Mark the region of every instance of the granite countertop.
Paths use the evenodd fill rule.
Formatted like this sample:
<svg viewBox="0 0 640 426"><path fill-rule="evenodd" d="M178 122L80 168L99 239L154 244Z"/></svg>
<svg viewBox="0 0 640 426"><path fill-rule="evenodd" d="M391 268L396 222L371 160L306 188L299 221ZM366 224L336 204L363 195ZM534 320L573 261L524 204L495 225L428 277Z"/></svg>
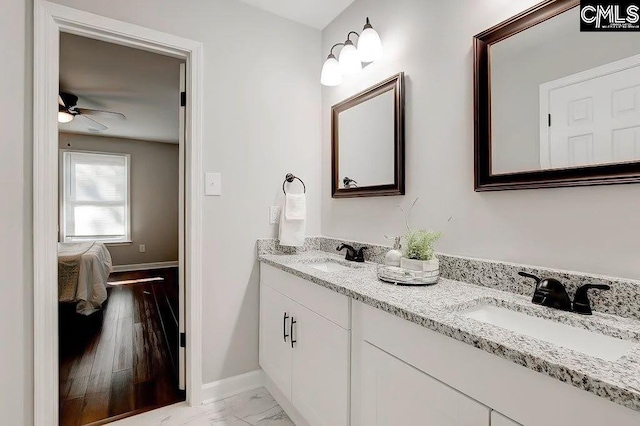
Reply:
<svg viewBox="0 0 640 426"><path fill-rule="evenodd" d="M396 286L377 280L375 263L356 264L344 261L342 257L322 251L311 250L294 254L262 254L258 256L260 261L402 318L559 380L640 412L640 321L597 312L590 316L581 316L532 304L529 297L494 289L441 278L436 285L423 287ZM626 355L614 362L606 361L492 325L461 316L459 312L480 304L487 304L504 307L539 317L625 339L637 343ZM324 272L309 266L327 259L352 266L348 271Z"/></svg>

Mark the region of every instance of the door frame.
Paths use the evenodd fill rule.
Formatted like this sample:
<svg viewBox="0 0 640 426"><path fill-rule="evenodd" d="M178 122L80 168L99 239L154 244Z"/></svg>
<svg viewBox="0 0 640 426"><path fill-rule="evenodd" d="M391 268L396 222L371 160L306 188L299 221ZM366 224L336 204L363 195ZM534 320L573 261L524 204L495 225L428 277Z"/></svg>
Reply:
<svg viewBox="0 0 640 426"><path fill-rule="evenodd" d="M58 223L58 145L57 104L59 85L59 40L61 32L73 34L183 59L187 65L187 114L185 126L185 260L184 264L186 301L186 396L188 405L200 404L202 397L202 317L201 294L202 166L201 162L202 140L203 46L198 42L42 0L34 0L34 149L33 153L34 301L34 423L41 426L58 424L59 389L57 247Z"/></svg>

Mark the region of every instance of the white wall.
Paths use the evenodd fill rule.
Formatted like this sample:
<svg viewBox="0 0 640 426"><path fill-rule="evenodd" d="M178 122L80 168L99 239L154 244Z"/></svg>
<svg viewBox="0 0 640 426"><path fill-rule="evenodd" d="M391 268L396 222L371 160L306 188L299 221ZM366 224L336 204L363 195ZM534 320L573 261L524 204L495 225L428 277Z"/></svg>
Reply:
<svg viewBox="0 0 640 426"><path fill-rule="evenodd" d="M114 265L127 265L160 262L178 261L179 221L179 146L176 144L90 135L59 133L59 148L64 149L130 154L131 244L117 244L107 245ZM145 244L145 253L139 252L139 244Z"/></svg>
<svg viewBox="0 0 640 426"><path fill-rule="evenodd" d="M258 267L255 258L255 238L275 236L275 227L268 224L268 206L280 199L283 177L288 171L297 174L306 181L308 196L308 234L318 234L320 229L320 85L320 32L286 20L234 0L192 0L188 2L169 0L115 0L111 1L59 0L66 5L203 42L205 61L204 90L204 150L202 160L205 171L222 171L223 197L205 199L203 215L203 302L204 342L203 382L211 382L258 368ZM0 258L0 327L2 342L12 342L1 350L3 370L0 389L1 413L6 424L27 425L32 422L32 387L31 180L32 139L31 134L32 0L11 0L4 2L0 19L0 44L3 54L2 84L0 92L1 178L0 236L4 242Z"/></svg>
<svg viewBox="0 0 640 426"><path fill-rule="evenodd" d="M404 220L397 203L409 204L416 196L421 197L412 216L413 225L443 230L444 236L436 247L441 252L518 262L640 279L640 266L637 261L639 234L640 185L627 185L482 193L473 192L473 137L472 36L535 4L538 0L460 0L454 1L418 0L357 0L322 32L323 59L332 44L343 41L348 31L361 29L367 15L380 34L385 48L384 59L345 79L341 86L322 89L323 139L322 194L322 235L380 243L387 242L382 235L403 232ZM331 199L330 184L330 110L332 105L400 71L406 71L406 90L407 196L357 199Z"/></svg>
<svg viewBox="0 0 640 426"><path fill-rule="evenodd" d="M32 423L32 354L33 350L32 341L32 280L31 187L32 183L31 174L31 64L26 58L32 56L31 37L31 5L23 0L3 1L0 17L0 51L4 55L0 81L0 184L0 264L0 363L0 409L3 424L26 425Z"/></svg>

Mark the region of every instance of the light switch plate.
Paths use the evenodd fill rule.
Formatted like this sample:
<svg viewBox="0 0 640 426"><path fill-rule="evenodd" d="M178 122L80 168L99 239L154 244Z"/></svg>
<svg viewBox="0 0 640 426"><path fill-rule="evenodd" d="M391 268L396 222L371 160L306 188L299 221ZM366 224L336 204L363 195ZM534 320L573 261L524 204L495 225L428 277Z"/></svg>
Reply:
<svg viewBox="0 0 640 426"><path fill-rule="evenodd" d="M280 222L281 208L280 206L270 206L269 212L270 216L270 224L276 224Z"/></svg>
<svg viewBox="0 0 640 426"><path fill-rule="evenodd" d="M221 196L221 173L213 173L209 172L205 174L205 195L210 196Z"/></svg>

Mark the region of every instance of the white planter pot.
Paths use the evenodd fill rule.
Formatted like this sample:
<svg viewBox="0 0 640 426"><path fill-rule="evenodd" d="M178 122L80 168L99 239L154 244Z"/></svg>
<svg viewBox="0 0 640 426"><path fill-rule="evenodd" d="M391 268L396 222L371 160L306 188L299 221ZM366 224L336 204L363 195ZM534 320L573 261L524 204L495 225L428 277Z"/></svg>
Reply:
<svg viewBox="0 0 640 426"><path fill-rule="evenodd" d="M419 271L435 273L439 272L439 262L437 258L427 261L418 260L402 257L400 263L400 267L406 269L417 271Z"/></svg>

